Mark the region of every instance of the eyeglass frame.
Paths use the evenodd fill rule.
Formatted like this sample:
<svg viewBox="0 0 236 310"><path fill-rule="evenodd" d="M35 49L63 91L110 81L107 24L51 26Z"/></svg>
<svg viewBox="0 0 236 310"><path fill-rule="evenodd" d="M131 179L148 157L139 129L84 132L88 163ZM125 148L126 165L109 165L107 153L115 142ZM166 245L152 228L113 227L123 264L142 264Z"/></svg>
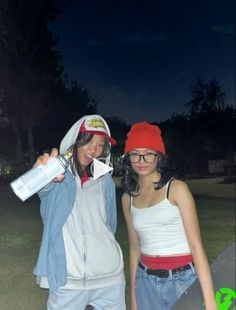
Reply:
<svg viewBox="0 0 236 310"><path fill-rule="evenodd" d="M141 160L142 157L144 159L142 160L146 163L153 163L156 159L158 155L158 153L155 153L149 152L145 154L132 153L132 152L128 154L128 157L131 163L139 163ZM132 161L130 157L130 155L132 155L139 156L139 157L138 161ZM154 156L152 161L147 161L145 158L145 156L149 155L152 155Z"/></svg>

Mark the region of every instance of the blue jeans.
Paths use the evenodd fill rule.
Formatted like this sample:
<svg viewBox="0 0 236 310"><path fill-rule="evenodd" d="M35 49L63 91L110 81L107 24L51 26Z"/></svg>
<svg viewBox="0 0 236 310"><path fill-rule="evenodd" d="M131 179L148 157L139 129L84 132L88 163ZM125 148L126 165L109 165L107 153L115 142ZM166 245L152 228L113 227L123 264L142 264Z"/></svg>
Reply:
<svg viewBox="0 0 236 310"><path fill-rule="evenodd" d="M169 270L169 276L166 278L153 275L148 275L145 270L143 270L139 267L137 268L136 277L136 298L137 306L138 310L169 310L170 308L185 291L195 280L196 276L194 268L191 263L191 269L184 270L174 274Z"/></svg>

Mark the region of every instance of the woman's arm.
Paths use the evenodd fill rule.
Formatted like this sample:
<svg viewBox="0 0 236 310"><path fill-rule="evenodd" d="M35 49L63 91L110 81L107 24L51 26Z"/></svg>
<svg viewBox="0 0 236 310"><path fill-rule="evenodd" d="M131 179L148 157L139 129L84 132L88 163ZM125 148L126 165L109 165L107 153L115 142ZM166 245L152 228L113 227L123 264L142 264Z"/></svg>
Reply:
<svg viewBox="0 0 236 310"><path fill-rule="evenodd" d="M107 223L111 229L114 235L115 235L117 227L117 213L116 200L116 196L115 185L113 180L110 174L109 175L108 173L103 176L104 184L106 207L107 219Z"/></svg>
<svg viewBox="0 0 236 310"><path fill-rule="evenodd" d="M203 247L200 231L197 213L195 203L192 195L187 185L183 182L178 180L174 180L171 184L170 195L170 201L177 205L179 209L183 222L188 242L192 253L195 266L196 270L200 283L204 299L206 310L217 310L217 308L212 280L209 264Z"/></svg>
<svg viewBox="0 0 236 310"><path fill-rule="evenodd" d="M130 196L127 194L123 194L122 199L122 201L123 211L127 227L128 234L129 240L129 255L130 277L130 288L131 306L130 310L136 310L137 308L135 294L135 282L136 272L140 255L139 240L138 236L133 226L132 221L130 210Z"/></svg>

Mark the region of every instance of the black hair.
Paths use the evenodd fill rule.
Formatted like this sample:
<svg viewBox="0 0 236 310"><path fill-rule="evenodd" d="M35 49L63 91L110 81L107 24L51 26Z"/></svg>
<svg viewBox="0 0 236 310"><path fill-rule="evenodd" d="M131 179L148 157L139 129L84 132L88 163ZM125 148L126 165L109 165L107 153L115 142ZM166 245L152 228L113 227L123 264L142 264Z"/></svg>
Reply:
<svg viewBox="0 0 236 310"><path fill-rule="evenodd" d="M76 171L80 177L84 175L85 173L89 176L92 176L90 168L91 164L86 167L86 171L85 171L82 169L78 160L78 147L81 147L89 143L92 139L94 135L95 134L93 134L86 132L80 132L77 137L75 142L72 148L73 156L72 155L73 160L72 169L73 174L76 175ZM104 139L104 147L102 153L100 157L106 158L110 153L111 149L110 144L107 139Z"/></svg>
<svg viewBox="0 0 236 310"><path fill-rule="evenodd" d="M129 155L128 154L123 157L121 164L122 164L123 175L121 180L121 184L123 191L131 196L137 196L139 191L138 176L138 175L133 169L130 162ZM161 174L159 175L161 176L159 181L153 182L154 186L154 189L157 190L161 189L162 187L166 185L170 178L170 175L168 167L168 162L167 157L163 153L157 152L157 159L158 163L157 168L157 172Z"/></svg>

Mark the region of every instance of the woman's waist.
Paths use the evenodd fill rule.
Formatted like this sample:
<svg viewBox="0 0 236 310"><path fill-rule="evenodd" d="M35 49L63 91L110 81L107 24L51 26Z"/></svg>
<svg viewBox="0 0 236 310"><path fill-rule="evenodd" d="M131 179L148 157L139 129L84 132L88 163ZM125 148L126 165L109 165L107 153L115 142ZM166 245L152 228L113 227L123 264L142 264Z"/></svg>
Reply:
<svg viewBox="0 0 236 310"><path fill-rule="evenodd" d="M141 252L147 255L152 256L169 256L184 255L191 252L187 241L185 240L181 240L181 242L178 242L178 240L155 241L153 241L141 240L140 247Z"/></svg>
<svg viewBox="0 0 236 310"><path fill-rule="evenodd" d="M164 255L150 254L143 253L141 252L140 256L143 257L149 257L154 258L165 259L175 257L183 256L187 256L192 255L190 252L182 253L170 254L166 255L168 254Z"/></svg>
<svg viewBox="0 0 236 310"><path fill-rule="evenodd" d="M193 258L191 253L186 253L182 254L183 253L179 254L165 256L162 256L141 254L140 258L140 262L149 268L154 269L172 269L189 264L193 262Z"/></svg>

